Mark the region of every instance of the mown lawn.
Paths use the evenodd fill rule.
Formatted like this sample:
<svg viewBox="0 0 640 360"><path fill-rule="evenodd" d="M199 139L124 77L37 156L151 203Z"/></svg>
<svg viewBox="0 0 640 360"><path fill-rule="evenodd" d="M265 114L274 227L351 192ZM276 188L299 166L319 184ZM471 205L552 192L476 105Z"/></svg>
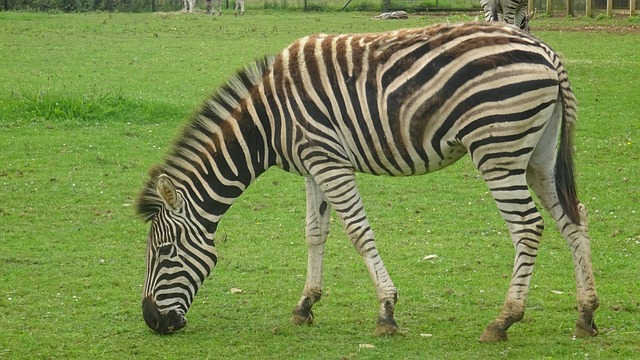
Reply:
<svg viewBox="0 0 640 360"><path fill-rule="evenodd" d="M325 266L325 297L314 309L316 320L312 326L290 326L289 315L302 290L306 266L304 180L274 168L258 179L231 209L219 227L217 243L222 259L194 301L187 328L171 336L156 336L142 321L140 304L147 227L135 217L132 204L152 165L160 161L187 115L239 67L268 53L275 53L295 39L311 33L364 32L471 19L465 16L436 17L416 14L406 21L376 21L370 13L313 13L254 11L243 17L170 14L58 14L0 13L0 347L0 359L109 358L420 359L525 358L635 358L640 350L640 220L640 87L637 20L535 19L531 29L562 55L581 106L576 142L580 197L589 210L594 268L602 306L595 316L602 334L592 339L571 339L576 318L573 268L569 251L549 218L534 277L525 320L511 328L509 342L481 345L477 340L487 323L497 315L507 289L513 258L511 241L484 184L466 159L441 172L427 176L401 179L359 175L359 183L383 258L401 293L395 316L403 330L400 336L377 338L373 336L377 306L373 287L361 261L336 221L332 225Z"/></svg>

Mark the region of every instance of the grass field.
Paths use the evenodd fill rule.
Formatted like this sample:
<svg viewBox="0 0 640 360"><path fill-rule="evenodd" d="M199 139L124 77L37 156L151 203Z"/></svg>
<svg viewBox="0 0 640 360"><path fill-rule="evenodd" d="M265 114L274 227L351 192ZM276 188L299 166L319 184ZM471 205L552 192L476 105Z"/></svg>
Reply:
<svg viewBox="0 0 640 360"><path fill-rule="evenodd" d="M373 334L378 303L368 273L336 220L332 225L325 266L325 297L314 309L317 318L312 326L290 326L289 315L303 287L306 266L304 180L275 169L260 177L228 212L218 231L217 243L222 259L194 301L186 328L171 336L156 336L142 321L140 304L147 226L135 217L132 204L152 165L160 162L187 115L238 68L309 33L362 32L464 20L464 16L443 17L415 16L404 22L372 20L368 13L284 13L261 11L241 17L170 14L56 14L0 13L0 348L0 359L232 358L295 359L439 359L525 358L632 359L640 352L640 128L640 33L637 20L534 19L531 29L563 55L580 107L576 141L579 192L590 213L593 260L601 306L595 317L602 333L595 338L572 340L571 333L577 316L571 255L549 219L533 280L525 319L511 328L508 342L482 345L477 340L487 323L497 315L507 289L513 258L511 241L486 188L467 159L431 176L400 179L359 175L360 187L384 260L401 294L395 313L403 335L377 338Z"/></svg>

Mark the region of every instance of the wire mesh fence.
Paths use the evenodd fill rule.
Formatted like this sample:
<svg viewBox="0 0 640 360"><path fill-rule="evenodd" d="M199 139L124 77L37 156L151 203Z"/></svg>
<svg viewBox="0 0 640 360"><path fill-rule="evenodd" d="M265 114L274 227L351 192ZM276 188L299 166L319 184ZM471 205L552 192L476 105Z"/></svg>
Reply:
<svg viewBox="0 0 640 360"><path fill-rule="evenodd" d="M402 10L414 12L440 9L444 10L473 11L480 11L479 0L245 0L245 6L246 10L257 9L276 9L318 11L329 10L358 11L385 11ZM3 5L3 10L59 11L68 12L107 11L142 12L154 11L163 12L181 11L184 7L183 0L0 0ZM235 0L223 0L223 7L232 9L235 5ZM205 9L204 0L196 0L196 9Z"/></svg>
<svg viewBox="0 0 640 360"><path fill-rule="evenodd" d="M245 0L245 8L249 11L253 9L275 9L321 11L329 10L358 11L391 11L402 10L410 12L447 11L479 12L481 9L479 0ZM181 11L184 7L183 0L1 0L2 10L83 12L98 11L148 12L170 12ZM629 15L634 15L640 0L532 0L530 4L530 10L536 9L539 14L558 15L590 16L604 12L609 16L614 13L621 13ZM224 8L233 9L235 5L235 0L223 0ZM204 0L196 0L196 9L205 10ZM592 8L594 13L589 13Z"/></svg>

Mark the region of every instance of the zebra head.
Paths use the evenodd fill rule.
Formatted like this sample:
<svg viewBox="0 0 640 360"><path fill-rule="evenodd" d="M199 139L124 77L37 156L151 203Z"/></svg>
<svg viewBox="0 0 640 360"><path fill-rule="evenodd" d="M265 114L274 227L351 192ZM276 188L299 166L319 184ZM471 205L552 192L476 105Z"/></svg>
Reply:
<svg viewBox="0 0 640 360"><path fill-rule="evenodd" d="M146 247L146 276L142 299L142 309L144 320L149 327L160 334L166 334L180 329L186 325L186 314L200 286L209 274L217 262L217 257L212 236L208 237L201 223L197 222L192 208L186 198L186 192L178 190L169 176L162 174L153 177L150 183L155 182L155 188L148 186L138 200L138 210L151 224Z"/></svg>

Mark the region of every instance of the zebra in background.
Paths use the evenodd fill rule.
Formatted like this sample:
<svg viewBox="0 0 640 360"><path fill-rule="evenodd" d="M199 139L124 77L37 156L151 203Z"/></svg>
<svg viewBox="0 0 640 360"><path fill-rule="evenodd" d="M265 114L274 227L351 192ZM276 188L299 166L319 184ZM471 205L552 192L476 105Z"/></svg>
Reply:
<svg viewBox="0 0 640 360"><path fill-rule="evenodd" d="M183 0L184 8L184 12L187 13L192 13L194 9L196 0Z"/></svg>
<svg viewBox="0 0 640 360"><path fill-rule="evenodd" d="M528 5L526 0L479 0L485 15L485 21L490 22L505 22L513 25L523 30L528 32L530 31L529 22L534 15L534 12L528 13L527 12Z"/></svg>
<svg viewBox="0 0 640 360"><path fill-rule="evenodd" d="M561 60L545 43L511 26L488 23L466 23L370 34L309 36L292 44L275 57L268 57L239 72L195 113L162 165L155 167L137 200L137 211L150 225L146 254L147 267L142 299L143 318L148 326L160 334L175 331L186 325L185 315L198 290L217 262L213 234L226 211L257 177L272 166L304 176L306 182L308 266L305 287L292 315L293 324L309 324L315 319L311 307L321 298L324 246L327 239L331 209L335 210L357 252L361 255L373 281L380 306L375 335L396 333L398 327L393 315L398 293L375 246L374 238L355 180L355 172L394 176L422 175L448 166L468 152L489 189L510 232L515 248L514 270L502 310L481 336L481 341L504 341L508 327L523 318L530 281L544 225L529 189L533 191L554 220L572 252L576 279L578 318L574 334L581 337L598 333L593 318L598 302L592 270L586 210L576 197L573 168L573 131L576 118L576 101Z"/></svg>
<svg viewBox="0 0 640 360"><path fill-rule="evenodd" d="M235 5L234 15L237 16L238 14L240 15L244 15L245 11L244 4L244 0L236 0Z"/></svg>
<svg viewBox="0 0 640 360"><path fill-rule="evenodd" d="M210 14L215 15L216 13L216 3L217 1L218 15L222 15L222 0L205 0L205 10L207 14Z"/></svg>

